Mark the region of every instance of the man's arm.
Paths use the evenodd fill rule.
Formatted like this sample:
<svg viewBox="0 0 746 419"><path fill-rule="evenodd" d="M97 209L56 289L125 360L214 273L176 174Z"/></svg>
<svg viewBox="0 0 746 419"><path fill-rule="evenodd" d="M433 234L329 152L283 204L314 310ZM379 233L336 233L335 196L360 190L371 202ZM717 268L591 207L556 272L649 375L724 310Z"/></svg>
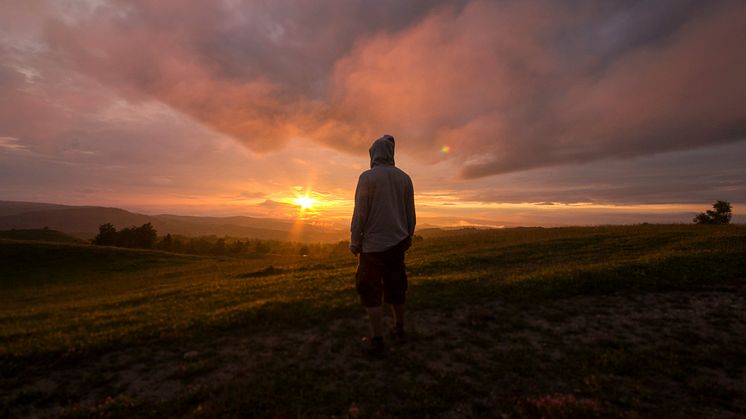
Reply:
<svg viewBox="0 0 746 419"><path fill-rule="evenodd" d="M409 234L406 247L408 249L412 244L416 222L416 215L414 201L414 194L413 185L410 178L409 180L407 192L406 203L407 225Z"/></svg>
<svg viewBox="0 0 746 419"><path fill-rule="evenodd" d="M416 223L416 216L414 198L414 192L413 185L410 178L409 183L409 187L407 201L407 217L408 229L410 237L414 236L414 232Z"/></svg>
<svg viewBox="0 0 746 419"><path fill-rule="evenodd" d="M362 252L362 240L364 228L367 216L369 210L368 205L368 191L366 178L362 174L359 178L355 193L355 204L351 224L351 238L349 248L352 253L356 255Z"/></svg>

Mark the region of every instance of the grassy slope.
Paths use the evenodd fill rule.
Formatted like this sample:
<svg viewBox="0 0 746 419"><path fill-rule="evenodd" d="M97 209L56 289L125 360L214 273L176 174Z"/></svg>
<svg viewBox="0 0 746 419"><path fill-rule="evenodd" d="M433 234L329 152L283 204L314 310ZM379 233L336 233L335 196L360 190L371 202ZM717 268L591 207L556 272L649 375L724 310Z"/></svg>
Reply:
<svg viewBox="0 0 746 419"><path fill-rule="evenodd" d="M75 243L79 244L86 243L85 241L56 230L48 229L14 229L0 231L0 239L19 240L41 241L61 243Z"/></svg>
<svg viewBox="0 0 746 419"><path fill-rule="evenodd" d="M453 232L442 237L425 238L408 253L412 309L448 323L460 310L472 317L439 332L420 331L414 338L435 339L432 346L452 353L454 345L475 348L463 363L474 365L461 370L436 372L427 360L409 359L409 365L394 363L394 370L412 375L408 385L378 382L396 377L373 375L377 380L368 381L364 372L373 367L365 362L332 368L311 362L290 365L273 355L249 377L212 388L185 393L168 406L144 400L128 400L101 408L108 412L144 412L148 409L180 415L206 406L211 414L223 415L240 412L323 415L340 414L339 406L357 400L364 412L374 413L375 397L365 396L366 388L394 406L377 413L396 416L424 412L434 415L459 405L476 415L505 411L505 399L491 393L475 394L491 380L524 367L538 378L522 387L527 395L550 391L551 375L578 368L588 370L578 376L579 395L594 396L606 413L629 409L650 412L649 403L622 400L630 394L588 390L587 378L605 376L609 363L623 365L657 359L650 345L637 350L607 342L585 354L563 357L556 370L544 365L548 376L536 373L543 352L528 348L507 348L501 363L480 358L496 344L476 330L474 334L450 336L454 329L473 326L496 333L518 333L524 323L545 315L557 327L537 333L537 339L551 339L569 313L552 314L551 308L576 299L603 298L621 291L628 293L690 292L717 284L730 284L746 278L746 228L742 226L634 226L626 227L572 228ZM360 312L351 283L356 261L351 257L229 259L190 257L158 252L79 246L0 241L0 361L6 375L3 385L18 385L34 364L61 363L74 366L89 357L137 345L183 347L238 334L253 336L282 335L292 349L292 334L333 324L338 318L358 319ZM512 414L529 414L544 405L522 396L506 408ZM563 399L564 408L595 412L595 405ZM714 348L710 358L727 356L742 364L743 358ZM22 396L4 400L6 410L24 405ZM332 385L326 381L340 375L360 383ZM360 331L337 325L344 340ZM619 385L619 379L593 384L604 389ZM662 366L656 361L648 369L659 379ZM497 316L495 300L512 309ZM384 389L391 387L402 393L392 399ZM447 384L448 380L464 385L461 391ZM210 359L203 359L200 368L210 370ZM417 373L436 375L436 380L420 378ZM648 377L626 384L640 386ZM702 361L695 352L684 358ZM258 346L257 354L275 349ZM549 307L538 313L535 306Z"/></svg>

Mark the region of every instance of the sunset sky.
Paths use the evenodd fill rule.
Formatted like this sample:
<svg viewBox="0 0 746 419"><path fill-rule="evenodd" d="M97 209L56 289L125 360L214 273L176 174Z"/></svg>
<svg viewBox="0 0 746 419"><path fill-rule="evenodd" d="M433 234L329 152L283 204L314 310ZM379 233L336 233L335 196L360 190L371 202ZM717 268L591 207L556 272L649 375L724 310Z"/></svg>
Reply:
<svg viewBox="0 0 746 419"><path fill-rule="evenodd" d="M299 196L314 199L303 215L321 222L344 223L349 219L357 176L370 166L367 151L372 141L386 133L396 136L396 163L413 177L421 224L545 225L687 221L719 199L732 202L737 222L746 220L746 1L657 0L647 1L441 1L363 0L273 1L0 0L0 200L114 206L149 214L238 215L291 218L299 216Z"/></svg>

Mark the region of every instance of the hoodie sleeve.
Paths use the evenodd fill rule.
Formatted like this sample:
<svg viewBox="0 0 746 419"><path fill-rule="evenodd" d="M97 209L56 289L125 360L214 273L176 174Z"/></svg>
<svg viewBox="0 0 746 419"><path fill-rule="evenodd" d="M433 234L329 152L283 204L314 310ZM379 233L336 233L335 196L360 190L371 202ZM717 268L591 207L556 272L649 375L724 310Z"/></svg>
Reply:
<svg viewBox="0 0 746 419"><path fill-rule="evenodd" d="M416 223L416 215L414 201L414 192L412 183L411 178L408 178L409 182L408 187L408 194L406 203L407 217L407 221L408 231L411 239L413 237Z"/></svg>
<svg viewBox="0 0 746 419"><path fill-rule="evenodd" d="M369 203L367 178L362 173L359 178L355 193L355 205L351 223L351 231L350 250L354 252L362 252L362 240L364 228L369 211Z"/></svg>

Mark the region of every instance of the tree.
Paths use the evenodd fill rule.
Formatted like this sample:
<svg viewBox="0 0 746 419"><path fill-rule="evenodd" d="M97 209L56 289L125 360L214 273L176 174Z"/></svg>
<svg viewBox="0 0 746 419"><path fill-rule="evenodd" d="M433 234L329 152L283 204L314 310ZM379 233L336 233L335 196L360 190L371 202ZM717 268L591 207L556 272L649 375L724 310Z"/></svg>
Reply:
<svg viewBox="0 0 746 419"><path fill-rule="evenodd" d="M174 246L174 242L173 237L169 234L171 233L167 233L167 235L163 238L159 244L160 249L169 250L167 251L173 250Z"/></svg>
<svg viewBox="0 0 746 419"><path fill-rule="evenodd" d="M118 233L117 244L119 246L131 248L147 248L145 249L153 248L157 240L157 232L153 227L151 223L146 223L139 227L132 226L132 227L123 229Z"/></svg>
<svg viewBox="0 0 746 419"><path fill-rule="evenodd" d="M349 241L345 240L336 243L331 249L330 255L345 255L349 254Z"/></svg>
<svg viewBox="0 0 746 419"><path fill-rule="evenodd" d="M270 247L268 243L265 243L260 240L257 240L255 247L255 252L261 254L266 254L270 252L271 251Z"/></svg>
<svg viewBox="0 0 746 419"><path fill-rule="evenodd" d="M309 255L310 251L308 246L306 245L304 245L300 247L299 251L299 255L304 257Z"/></svg>
<svg viewBox="0 0 746 419"><path fill-rule="evenodd" d="M107 223L99 226L99 233L94 239L93 243L97 245L116 245L117 239L117 231L115 227L111 223Z"/></svg>
<svg viewBox="0 0 746 419"><path fill-rule="evenodd" d="M240 240L235 240L229 247L229 251L232 253L240 253L244 252L245 249L248 244L248 241L245 243Z"/></svg>
<svg viewBox="0 0 746 419"><path fill-rule="evenodd" d="M115 227L110 222L99 226L99 233L94 240L93 243L97 245L110 245L123 247L142 248L153 248L157 240L157 232L153 227L151 223L147 223L139 227L134 226L117 231Z"/></svg>
<svg viewBox="0 0 746 419"><path fill-rule="evenodd" d="M722 201L718 200L713 206L713 210L707 210L706 212L698 214L693 220L694 223L699 224L729 224L732 217L732 208L730 203L726 201Z"/></svg>
<svg viewBox="0 0 746 419"><path fill-rule="evenodd" d="M225 239L223 238L219 238L213 245L212 249L212 253L219 254L223 254L226 252L226 248Z"/></svg>
<svg viewBox="0 0 746 419"><path fill-rule="evenodd" d="M157 232L150 222L148 222L137 229L137 243L138 247L145 248L153 248L157 240Z"/></svg>

